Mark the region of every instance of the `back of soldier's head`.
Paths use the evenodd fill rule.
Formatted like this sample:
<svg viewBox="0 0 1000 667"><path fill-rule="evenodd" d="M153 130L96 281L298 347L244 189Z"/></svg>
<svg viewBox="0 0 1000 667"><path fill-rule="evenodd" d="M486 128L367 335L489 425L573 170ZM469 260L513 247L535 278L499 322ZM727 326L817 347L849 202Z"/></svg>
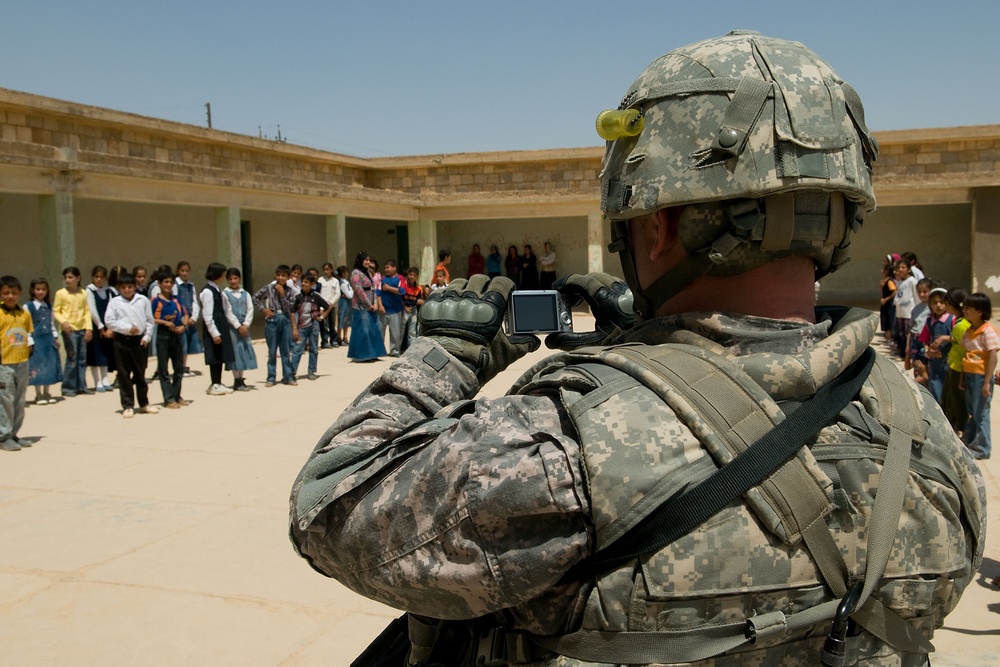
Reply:
<svg viewBox="0 0 1000 667"><path fill-rule="evenodd" d="M602 169L602 209L612 225L612 251L621 253L624 273L637 297L637 311L646 316L701 275L734 276L788 256L807 256L815 262L818 277L835 270L847 261L851 234L859 229L867 212L875 209L870 167L877 155L877 145L866 127L860 97L824 61L802 44L740 31L676 49L652 62L631 85L617 109L600 114L597 131L608 141ZM679 207L679 234L688 256L686 263L640 291L628 241L628 221L670 207Z"/></svg>

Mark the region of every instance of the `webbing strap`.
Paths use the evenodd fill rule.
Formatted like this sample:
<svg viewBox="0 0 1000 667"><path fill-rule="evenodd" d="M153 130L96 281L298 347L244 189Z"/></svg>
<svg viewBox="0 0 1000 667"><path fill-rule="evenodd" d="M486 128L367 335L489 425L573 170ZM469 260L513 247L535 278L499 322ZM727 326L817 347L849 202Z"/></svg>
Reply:
<svg viewBox="0 0 1000 667"><path fill-rule="evenodd" d="M722 152L734 157L740 155L746 144L750 132L756 123L768 97L772 94L772 83L759 78L746 76L741 78L723 118L720 129L712 146L712 150Z"/></svg>
<svg viewBox="0 0 1000 667"><path fill-rule="evenodd" d="M635 526L626 539L621 539L570 568L562 581L590 579L616 566L660 549L694 530L752 487L758 486L827 424L857 395L874 362L875 352L869 347L860 358L761 438L706 480L662 505Z"/></svg>
<svg viewBox="0 0 1000 667"><path fill-rule="evenodd" d="M793 193L785 193L765 196L765 219L764 232L760 247L765 252L785 250L790 247L794 235L796 218L795 213L795 198Z"/></svg>
<svg viewBox="0 0 1000 667"><path fill-rule="evenodd" d="M651 86L644 91L640 91L634 98L629 99L629 107L635 107L647 101L651 101L667 97L706 93L730 93L736 90L744 77L705 77L701 78L669 82Z"/></svg>
<svg viewBox="0 0 1000 667"><path fill-rule="evenodd" d="M619 664L684 663L707 659L732 650L751 641L751 637L763 638L776 633L793 633L812 626L824 620L832 618L840 601L833 600L788 616L779 611L756 616L742 622L717 625L708 625L693 629L649 632L637 631L613 632L582 630L562 636L548 637L533 636L532 641L546 650L583 661Z"/></svg>
<svg viewBox="0 0 1000 667"><path fill-rule="evenodd" d="M867 556L863 589L857 608L852 617L868 631L898 650L911 652L930 653L935 648L920 632L871 595L882 578L895 542L904 500L911 448L916 438L906 429L922 421L912 391L895 368L884 369L885 361L879 358L878 367L869 377L880 405L880 421L889 428L889 441L868 531ZM842 554L825 521L814 521L803 534L806 544L824 579L836 597L843 597L847 592L851 576Z"/></svg>

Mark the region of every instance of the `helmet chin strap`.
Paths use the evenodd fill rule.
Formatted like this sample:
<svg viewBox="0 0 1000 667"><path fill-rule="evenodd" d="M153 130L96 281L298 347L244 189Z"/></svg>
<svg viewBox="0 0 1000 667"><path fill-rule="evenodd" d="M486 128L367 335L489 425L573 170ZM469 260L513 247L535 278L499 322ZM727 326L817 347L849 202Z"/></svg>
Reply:
<svg viewBox="0 0 1000 667"><path fill-rule="evenodd" d="M613 220L611 224L612 234L612 241L608 246L608 252L618 253L626 281L633 293L633 311L641 320L648 320L655 317L656 310L670 299L681 292L698 278L708 273L714 264L706 251L688 255L685 259L658 278L646 288L641 287L637 272L628 229L628 220Z"/></svg>

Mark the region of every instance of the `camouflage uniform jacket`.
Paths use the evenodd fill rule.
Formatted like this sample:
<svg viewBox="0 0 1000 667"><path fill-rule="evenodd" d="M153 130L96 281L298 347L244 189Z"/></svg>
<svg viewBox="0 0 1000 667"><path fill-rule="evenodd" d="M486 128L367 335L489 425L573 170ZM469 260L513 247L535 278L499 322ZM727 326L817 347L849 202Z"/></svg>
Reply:
<svg viewBox="0 0 1000 667"><path fill-rule="evenodd" d="M776 608L792 614L831 597L805 548L787 546L765 530L745 503L733 503L706 525L658 552L591 582L556 585L569 568L595 550L596 526L611 494L634 493L652 480L668 477L709 455L697 437L654 393L641 387L631 394L614 396L599 406L608 433L580 438L557 390L543 390L544 367L536 367L519 383L528 393L470 401L479 389L472 373L429 340L421 339L365 391L328 430L294 485L291 507L291 535L298 550L314 568L366 596L414 613L442 619L468 619L500 613L506 625L540 635L561 635L582 628L610 631L658 631L727 622ZM951 454L940 470L910 476L900 533L878 597L930 634L955 605L982 557L986 499L980 475L932 400L919 391L928 440ZM726 354L778 402L809 396L859 356L875 334L876 315L851 310L832 331L830 318L811 325L753 317L698 313L653 320L629 333L629 340L648 344L679 342ZM885 443L874 420L845 419L824 429L813 449L818 474L829 481L833 510L828 520L851 572L863 571L865 529L881 467L877 456L843 457L844 453ZM815 664L828 624L808 636L697 664ZM592 465L604 443L644 443L634 451L651 462L649 479L608 482ZM910 664L866 633L859 649L866 665ZM560 656L543 664L582 665L588 663Z"/></svg>

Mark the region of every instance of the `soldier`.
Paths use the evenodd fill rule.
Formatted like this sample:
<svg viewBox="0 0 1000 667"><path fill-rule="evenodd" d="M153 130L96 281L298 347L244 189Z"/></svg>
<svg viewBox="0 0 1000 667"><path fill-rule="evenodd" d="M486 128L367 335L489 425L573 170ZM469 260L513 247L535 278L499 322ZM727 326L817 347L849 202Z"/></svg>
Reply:
<svg viewBox="0 0 1000 667"><path fill-rule="evenodd" d="M365 654L406 664L495 665L695 664L700 665L925 665L932 635L973 577L984 548L985 497L981 476L936 405L894 366L869 351L878 316L858 309L814 309L814 280L847 262L851 236L875 206L870 168L878 153L857 95L828 65L799 43L736 32L675 50L650 64L629 89L617 110L601 114L598 128L608 143L603 165L601 201L628 285L605 274L564 278L555 287L588 302L598 323L595 332L551 334L546 344L565 351L536 365L502 398L472 400L483 384L540 343L535 337L507 335L500 329L511 281L477 276L432 295L420 312L421 337L344 412L323 437L296 481L291 501L291 537L299 553L318 571L369 597L406 611Z"/></svg>

